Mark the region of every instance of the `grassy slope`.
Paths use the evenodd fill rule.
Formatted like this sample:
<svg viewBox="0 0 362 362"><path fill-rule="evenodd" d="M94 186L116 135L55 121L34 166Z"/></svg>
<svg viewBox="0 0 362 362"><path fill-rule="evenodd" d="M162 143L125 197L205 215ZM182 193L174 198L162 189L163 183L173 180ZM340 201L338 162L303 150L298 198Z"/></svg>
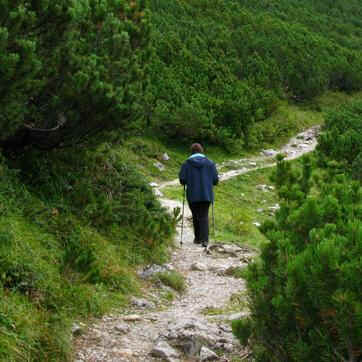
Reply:
<svg viewBox="0 0 362 362"><path fill-rule="evenodd" d="M100 316L113 308L125 306L130 295L139 293L139 284L134 269L139 264L165 261L174 223L162 210L149 188L124 159L110 149L109 145L101 145L90 152L82 145L74 149L52 151L45 156L26 153L12 166L21 167L22 173L8 167L4 159L0 159L0 361L58 361L69 360L71 355L71 327L74 320L86 320L92 316Z"/></svg>

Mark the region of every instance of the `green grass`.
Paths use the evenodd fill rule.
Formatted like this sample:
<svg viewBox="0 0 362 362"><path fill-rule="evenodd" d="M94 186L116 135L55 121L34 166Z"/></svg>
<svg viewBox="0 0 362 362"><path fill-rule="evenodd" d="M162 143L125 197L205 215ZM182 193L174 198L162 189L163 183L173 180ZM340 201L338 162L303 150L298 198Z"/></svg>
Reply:
<svg viewBox="0 0 362 362"><path fill-rule="evenodd" d="M171 271L167 272L159 273L156 276L164 285L168 286L176 291L180 293L184 292L186 288L186 285L184 276L176 271Z"/></svg>
<svg viewBox="0 0 362 362"><path fill-rule="evenodd" d="M270 176L273 171L272 169L261 170L253 171L221 183L215 190L215 200L216 240L233 242L239 244L245 244L251 246L260 247L266 240L257 227L252 223L257 222L261 223L267 219L271 218L268 213L268 208L274 205L278 202L277 197L274 191L269 191L265 192L257 189L257 185L273 185L269 180ZM258 212L257 209L263 209L263 212Z"/></svg>
<svg viewBox="0 0 362 362"><path fill-rule="evenodd" d="M317 111L308 105L299 106L282 101L279 105L277 109L271 117L264 121L256 123L251 129L250 142L252 148L258 148L262 147L267 148L277 148L285 144L290 137L301 131L314 125L319 125L324 123L324 116L322 112Z"/></svg>
<svg viewBox="0 0 362 362"><path fill-rule="evenodd" d="M247 304L246 300L247 300L245 292L242 292L238 293L232 294L229 300L226 304L226 305L221 308L211 307L210 306L203 309L202 312L203 315L211 317L215 317L226 314L230 315L234 313L238 313L246 309L247 308Z"/></svg>
<svg viewBox="0 0 362 362"><path fill-rule="evenodd" d="M335 92L329 91L320 96L312 102L311 101L310 107L318 111L327 111L332 108L351 102L358 100L362 100L362 92L357 92L350 94L339 92Z"/></svg>
<svg viewBox="0 0 362 362"><path fill-rule="evenodd" d="M229 274L235 278L242 279L244 279L246 274L246 268L244 267L237 267L233 269L232 269L231 273Z"/></svg>

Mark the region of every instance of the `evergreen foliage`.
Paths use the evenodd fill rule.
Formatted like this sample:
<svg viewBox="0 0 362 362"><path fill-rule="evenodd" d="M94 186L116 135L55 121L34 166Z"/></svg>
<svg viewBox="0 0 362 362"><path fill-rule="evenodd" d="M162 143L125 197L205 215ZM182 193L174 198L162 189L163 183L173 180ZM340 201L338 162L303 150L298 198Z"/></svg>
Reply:
<svg viewBox="0 0 362 362"><path fill-rule="evenodd" d="M134 271L135 266L142 263L165 262L167 251L176 222L163 209L144 180L124 158L107 144L101 144L97 146L83 145L73 149L54 150L46 154L41 151L33 151L16 160L18 167L22 166L22 171L9 168L5 160L1 158L0 169L0 361L70 361L71 321L103 314L113 306L120 307L128 295L137 291L138 283Z"/></svg>
<svg viewBox="0 0 362 362"><path fill-rule="evenodd" d="M262 249L261 260L249 267L247 276L251 314L249 319L233 323L234 332L245 345L249 340L258 361L358 361L362 356L361 344L362 336L361 262L362 242L362 189L360 181L353 181L350 176L351 165L361 151L360 113L361 105L357 103L345 107L329 115L321 140L317 161L322 167L318 168L311 158L303 158L302 170L294 168L280 157L274 178L281 201L281 208L274 221L265 222L261 229L270 241ZM341 133L336 132L339 126Z"/></svg>
<svg viewBox="0 0 362 362"><path fill-rule="evenodd" d="M34 144L41 148L72 145L47 152L29 149L14 160L0 157L0 361L57 361L70 359L70 327L73 319L100 315L138 287L132 268L139 263L165 261L175 222L159 204L145 180L134 168L131 160L137 160L146 174L161 151L143 140L128 139L124 148L103 142L105 138L119 140L119 133L134 129L164 134L169 141L195 139L228 147L234 145L253 147L274 140L276 134L287 135L294 125L289 116L275 117L275 110L291 101L307 102L328 89L351 92L362 88L362 29L360 0L339 0L303 1L303 8L298 0L149 0L99 0L0 0L0 145L10 148ZM315 355L326 361L348 358L352 361L361 357L359 342L361 338L360 262L361 248L361 102L330 114L320 140L318 168L310 161L304 160L302 173L280 160L275 179L283 204L275 223L266 223L262 229L271 241L263 250L261 263L250 267L248 276L253 319L235 324L235 331L244 342L251 336L258 360L315 360ZM79 144L79 138L107 128L118 130L91 142ZM177 275L160 276L168 284L179 290L184 289L184 281ZM169 177L183 155L171 159L163 177ZM230 226L240 234L244 232L239 220ZM157 170L151 176L160 176Z"/></svg>
<svg viewBox="0 0 362 362"><path fill-rule="evenodd" d="M0 71L0 140L21 144L35 143L42 147L51 147L65 141L72 141L85 134L109 127L128 128L137 113L137 103L143 88L144 64L147 58L148 28L147 14L143 0L129 2L122 0L86 1L60 0L16 1L0 0L0 61L2 65Z"/></svg>
<svg viewBox="0 0 362 362"><path fill-rule="evenodd" d="M299 0L261 1L257 3L247 0L197 0L185 1L150 0L148 5L145 0L128 1L124 0L82 1L69 0L9 1L1 0L0 43L1 78L0 91L0 141L7 146L35 144L46 149L64 143L76 142L81 136L106 128L139 129L149 128L160 131L168 137L182 139L196 139L222 145L258 146L267 140L255 136L254 127L260 135L260 125L278 108L280 98L298 102L309 100L329 89L347 91L360 90L362 85L361 8L358 0L352 0L347 7L342 1L305 1L301 7Z"/></svg>
<svg viewBox="0 0 362 362"><path fill-rule="evenodd" d="M285 98L294 101L307 101L329 89L348 91L361 89L362 79L362 49L361 44L362 25L360 20L361 6L358 0L349 2L348 6L342 1L305 1L302 6L300 1L277 1L201 0L181 1L151 0L154 57L150 65L150 86L145 99L148 119L171 138L200 139L227 146L236 142L250 146L257 146L265 140L249 136L256 125L269 117L278 106L278 99Z"/></svg>
<svg viewBox="0 0 362 362"><path fill-rule="evenodd" d="M352 174L357 179L362 180L362 102L355 101L351 104L343 106L329 113L326 119L326 123L324 127L324 131L319 140L320 162L322 166L337 170L345 170Z"/></svg>

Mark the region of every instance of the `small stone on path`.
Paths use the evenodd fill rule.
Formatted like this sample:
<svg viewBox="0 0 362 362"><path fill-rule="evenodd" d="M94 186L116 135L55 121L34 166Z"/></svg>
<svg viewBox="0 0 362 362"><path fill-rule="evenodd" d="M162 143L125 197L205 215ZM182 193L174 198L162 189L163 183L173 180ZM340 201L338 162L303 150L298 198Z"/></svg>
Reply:
<svg viewBox="0 0 362 362"><path fill-rule="evenodd" d="M206 265L199 262L196 262L191 265L191 270L196 271L205 271L207 270L207 266Z"/></svg>
<svg viewBox="0 0 362 362"><path fill-rule="evenodd" d="M135 314L130 314L132 315L128 315L124 317L123 318L124 321L132 322L141 321L142 319L143 318L139 315Z"/></svg>
<svg viewBox="0 0 362 362"><path fill-rule="evenodd" d="M144 309L151 309L155 307L154 303L151 302L146 300L147 299L138 299L133 297L131 300L132 305L134 305L136 307Z"/></svg>
<svg viewBox="0 0 362 362"><path fill-rule="evenodd" d="M130 327L125 323L120 323L118 324L114 327L114 329L115 331L123 334L127 334L130 330Z"/></svg>

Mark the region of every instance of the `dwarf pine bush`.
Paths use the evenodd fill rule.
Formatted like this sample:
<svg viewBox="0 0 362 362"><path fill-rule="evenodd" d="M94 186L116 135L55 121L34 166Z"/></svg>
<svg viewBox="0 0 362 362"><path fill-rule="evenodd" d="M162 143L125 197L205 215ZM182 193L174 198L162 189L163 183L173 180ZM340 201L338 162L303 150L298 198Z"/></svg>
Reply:
<svg viewBox="0 0 362 362"><path fill-rule="evenodd" d="M324 128L319 140L319 144L318 149L320 153L319 161L322 166L336 169L338 173L344 170L351 173L356 178L361 180L362 176L362 101L356 101L341 107L328 114Z"/></svg>
<svg viewBox="0 0 362 362"><path fill-rule="evenodd" d="M357 0L350 0L347 6L343 0L329 1L304 1L302 7L298 0L199 0L180 1L150 0L153 56L149 64L150 82L146 95L143 99L150 125L173 139L200 140L229 147L234 144L248 147L259 146L264 142L274 141L275 135L284 129L289 130L297 123L294 119L287 120L284 116L274 124L268 119L278 107L280 98L298 102L304 102L312 99L329 89L347 91L360 90L362 82L361 41L361 3ZM266 133L263 128L270 128Z"/></svg>
<svg viewBox="0 0 362 362"><path fill-rule="evenodd" d="M352 104L329 116L322 136L317 157L320 169L308 158L304 158L301 171L292 167L280 158L274 178L281 201L281 208L274 221L266 222L261 229L270 241L262 250L260 261L249 267L247 276L251 314L247 320L234 322L234 332L244 344L250 342L257 361L359 361L362 356L361 344L362 336L361 260L362 246L362 189L360 181L351 179L351 165L361 152L359 117L360 105Z"/></svg>
<svg viewBox="0 0 362 362"><path fill-rule="evenodd" d="M7 140L9 145L36 144L42 147L51 147L65 141L68 142L76 140L82 135L109 127L129 128L137 113L137 102L143 86L143 73L144 63L147 58L148 28L144 1L105 0L99 1L50 0L28 1L24 0L14 1L0 0L0 67L0 140Z"/></svg>

